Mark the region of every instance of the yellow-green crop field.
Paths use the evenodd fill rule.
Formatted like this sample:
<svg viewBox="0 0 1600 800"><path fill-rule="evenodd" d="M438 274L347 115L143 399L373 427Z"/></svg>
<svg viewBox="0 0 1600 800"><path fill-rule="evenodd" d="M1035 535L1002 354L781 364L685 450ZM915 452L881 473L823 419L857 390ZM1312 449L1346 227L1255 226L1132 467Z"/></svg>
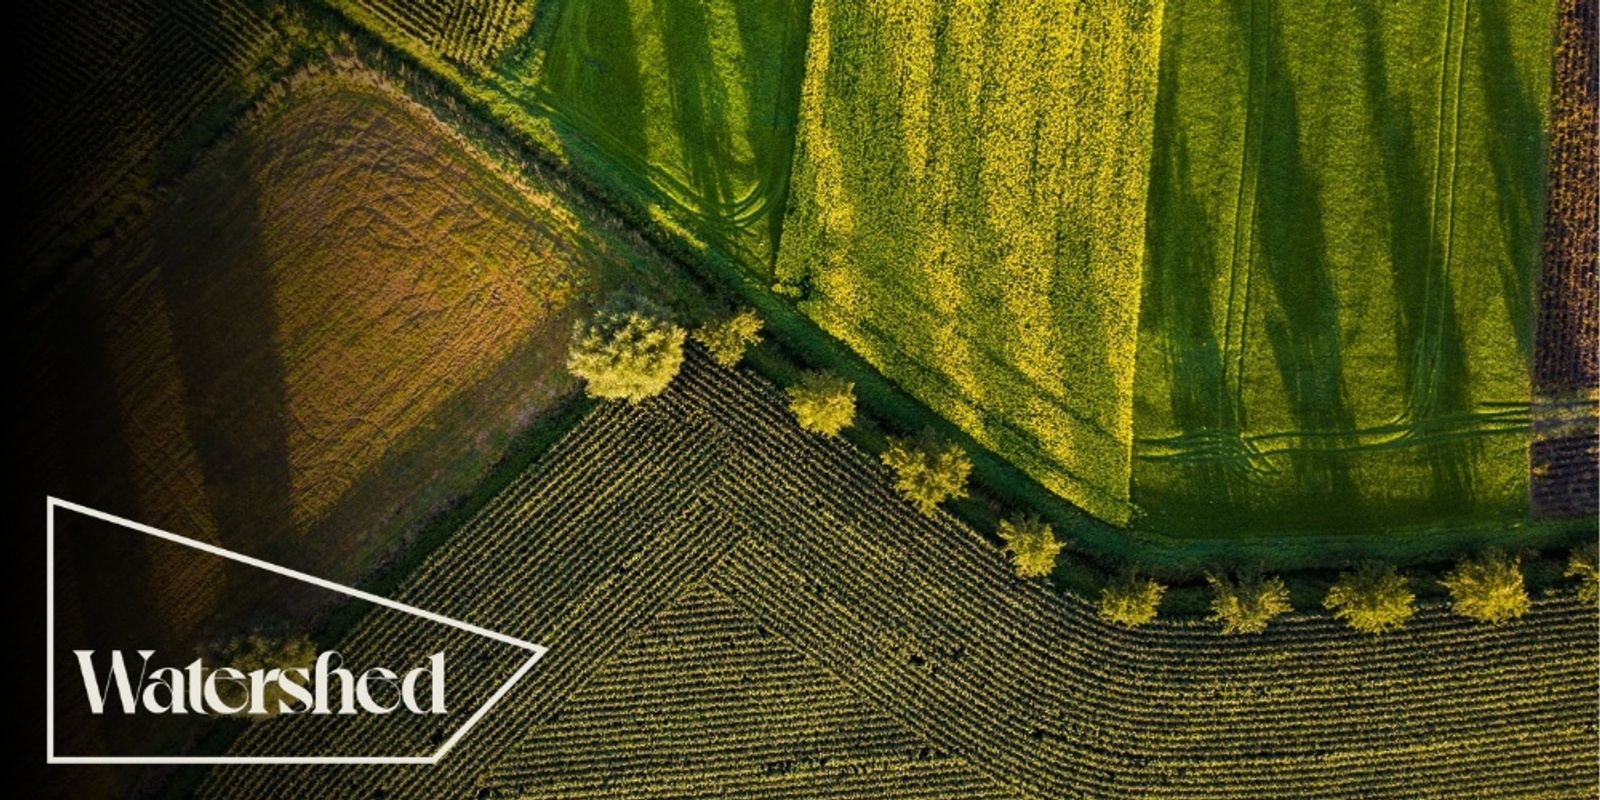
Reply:
<svg viewBox="0 0 1600 800"><path fill-rule="evenodd" d="M795 161L775 282L804 312L919 399L1060 495L1109 521L1128 521L1135 345L1145 234L1144 206L1161 21L1160 5L1072 6L1049 2L903 3L814 2Z"/></svg>
<svg viewBox="0 0 1600 800"><path fill-rule="evenodd" d="M1445 525L1513 524L1527 513L1531 364L1545 194L1544 137L1555 9L1551 2L1407 5L1180 0L1068 11L1046 4L814 4L792 184L775 282L802 310L905 389L1054 492L1105 520L1170 538L1387 531Z"/></svg>

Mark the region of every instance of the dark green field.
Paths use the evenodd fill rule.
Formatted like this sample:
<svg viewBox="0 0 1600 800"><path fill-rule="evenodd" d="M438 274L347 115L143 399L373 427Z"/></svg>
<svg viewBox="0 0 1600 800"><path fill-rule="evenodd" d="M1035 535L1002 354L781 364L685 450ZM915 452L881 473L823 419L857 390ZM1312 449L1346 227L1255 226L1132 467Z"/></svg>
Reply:
<svg viewBox="0 0 1600 800"><path fill-rule="evenodd" d="M751 258L773 258L775 226L758 223L779 218L794 135L793 110L800 72L798 54L804 46L806 3L798 0L764 3L719 2L587 0L562 4L542 54L539 83L554 110L586 137L592 138L631 172L646 177L705 230L748 250ZM506 59L499 68L505 79L522 78L527 64Z"/></svg>
<svg viewBox="0 0 1600 800"><path fill-rule="evenodd" d="M671 1L659 4L622 0L579 0L522 5L498 0L473 4L475 24L461 29L473 56L457 53L462 45L439 26L420 27L404 9L435 7L423 2L389 4L380 0L336 0L331 4L432 67L493 113L498 121L601 176L605 191L649 207L651 215L701 240L712 240L748 263L768 266L776 256L778 227L787 186L806 35L807 4L799 0L765 3Z"/></svg>
<svg viewBox="0 0 1600 800"><path fill-rule="evenodd" d="M1538 278L1544 188L1543 129L1550 76L1551 3L1407 5L1180 0L1167 6L1147 228L1149 242L1135 394L1133 500L1147 515L1137 526L1177 537L1375 530L1515 521L1526 510L1533 285Z"/></svg>

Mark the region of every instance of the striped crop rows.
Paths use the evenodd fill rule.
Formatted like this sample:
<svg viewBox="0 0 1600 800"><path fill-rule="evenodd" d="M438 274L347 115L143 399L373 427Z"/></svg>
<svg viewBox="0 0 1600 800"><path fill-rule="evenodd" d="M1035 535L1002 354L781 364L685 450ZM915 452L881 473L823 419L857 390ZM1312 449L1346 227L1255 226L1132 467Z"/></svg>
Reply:
<svg viewBox="0 0 1600 800"><path fill-rule="evenodd" d="M574 797L676 797L720 791L736 797L883 796L887 784L900 796L1009 796L958 760L936 752L889 717L862 702L843 685L719 593L701 585L673 604L572 698L559 720L534 732L494 768L489 786Z"/></svg>
<svg viewBox="0 0 1600 800"><path fill-rule="evenodd" d="M1201 622L1161 621L1134 631L1106 624L1086 602L1017 578L993 545L951 517L924 518L894 494L882 468L846 443L805 434L793 423L775 386L716 367L697 351L668 393L634 407L609 405L587 420L423 566L400 599L548 645L551 655L436 768L363 768L325 777L231 770L211 776L213 794L272 798L291 785L331 794L385 789L389 796L600 797L1250 797L1593 796L1596 754L1596 612L1565 597L1538 598L1527 617L1499 627L1477 626L1439 605L1424 607L1404 630L1380 638L1360 636L1322 614L1293 614L1256 638L1225 637ZM373 620L353 641L405 638L396 621ZM273 744L270 728L239 743L241 752ZM371 742L353 734L343 745L369 747Z"/></svg>
<svg viewBox="0 0 1600 800"><path fill-rule="evenodd" d="M364 22L376 22L384 35L395 34L420 44L440 56L469 67L482 68L491 64L505 46L526 31L531 21L534 4L501 0L341 0L334 4L345 7Z"/></svg>
<svg viewBox="0 0 1600 800"><path fill-rule="evenodd" d="M22 165L23 191L42 216L34 230L51 235L78 217L219 97L250 74L281 38L272 25L243 0L132 0L128 2L29 4L23 15L25 110L31 123L23 129L38 140L28 144L29 152L39 154Z"/></svg>

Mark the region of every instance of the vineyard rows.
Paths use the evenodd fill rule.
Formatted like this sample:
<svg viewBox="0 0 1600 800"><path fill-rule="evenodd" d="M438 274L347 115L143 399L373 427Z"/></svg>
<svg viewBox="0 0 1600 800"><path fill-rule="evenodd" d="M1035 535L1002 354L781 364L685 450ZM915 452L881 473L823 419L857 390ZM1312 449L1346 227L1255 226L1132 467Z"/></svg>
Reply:
<svg viewBox="0 0 1600 800"><path fill-rule="evenodd" d="M893 493L883 468L846 443L805 434L790 419L780 391L757 378L716 368L697 350L667 394L636 406L604 405L434 555L399 594L400 600L546 644L552 652L437 768L217 770L207 784L214 795L273 798L292 786L343 794L384 790L392 797L684 797L1235 797L1592 796L1596 787L1596 613L1565 596L1538 598L1527 617L1500 627L1475 625L1438 604L1425 605L1404 630L1380 638L1357 635L1322 613L1296 613L1256 638L1225 637L1203 621L1163 621L1132 631L1102 622L1088 603L1016 577L994 546L950 516L923 517ZM400 620L372 619L351 635L353 649L420 636ZM293 737L289 729L262 725L237 743L238 752L263 752ZM352 730L340 746L366 748L406 737Z"/></svg>
<svg viewBox="0 0 1600 800"><path fill-rule="evenodd" d="M732 797L817 794L816 786L833 786L832 796L845 784L862 797L883 796L887 781L924 788L926 795L908 790L904 796L1009 796L961 761L937 752L886 715L863 703L828 673L767 630L722 594L701 585L672 605L569 702L559 721L533 734L494 768L489 785L532 786L560 796L678 796L711 793L716 785Z"/></svg>

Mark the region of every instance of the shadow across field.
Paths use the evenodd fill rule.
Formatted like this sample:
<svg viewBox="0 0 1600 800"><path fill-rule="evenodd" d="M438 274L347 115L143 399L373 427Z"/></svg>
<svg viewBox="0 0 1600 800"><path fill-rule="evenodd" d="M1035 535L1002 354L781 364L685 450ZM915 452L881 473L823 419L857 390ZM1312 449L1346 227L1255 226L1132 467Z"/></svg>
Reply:
<svg viewBox="0 0 1600 800"><path fill-rule="evenodd" d="M287 518L288 482L281 375L272 349L258 346L276 335L270 287L249 224L254 218L254 190L245 179L238 188L237 226L210 232L155 230L149 243L166 283L164 324L171 329L180 381L188 393L177 413L188 421L211 496L207 513L220 522L207 535L244 536ZM105 259L94 259L89 269L57 264L61 288L38 306L34 335L43 345L26 369L43 380L37 402L23 412L45 445L38 483L47 494L134 519L168 521L185 517L179 500L151 492L145 419L130 411L129 395L143 390L143 376L127 362L127 310L118 300L130 277ZM191 656L217 634L241 623L217 616L219 609L173 607L200 597L249 596L250 579L233 569L185 571L182 558L163 551L149 538L86 520L57 519L54 621L60 639L103 651L153 649L174 663ZM127 83L116 102L142 108L174 139L219 127L217 120L171 116L174 99L208 84L191 75L174 76L169 69L174 47L236 40L219 10L187 8L148 11L145 34L122 50L90 54L84 61L119 53L118 80ZM202 728L193 717L69 714L55 730L57 753L69 755L119 755L177 751ZM125 795L147 777L142 767L97 765L43 773L40 796ZM258 280L239 283L245 292L211 297L217 263L181 252L198 244L226 247ZM58 696L66 709L83 702L72 654L58 647ZM67 175L65 190L87 194L128 164L106 162L98 174ZM170 143L155 136L149 153L127 162L140 164ZM238 104L237 88L224 82L222 91L229 109ZM197 593L185 585L190 579L223 581ZM100 203L109 209L128 199L112 197ZM217 336L221 317L232 335ZM208 61L197 74L220 68Z"/></svg>
<svg viewBox="0 0 1600 800"><path fill-rule="evenodd" d="M198 458L207 507L219 545L264 556L260 546L293 529L288 424L291 418L280 345L284 342L269 259L260 240L260 212L254 180L243 172L228 177L228 192L202 191L180 201L152 227L151 254L183 392L183 419L193 451ZM258 598L248 597L249 571L229 563L229 594L244 593L235 607L249 608Z"/></svg>
<svg viewBox="0 0 1600 800"><path fill-rule="evenodd" d="M1302 38L1325 22L1325 8L1261 1L1227 6L1189 0L1169 10L1158 101L1148 227L1143 359L1136 419L1134 499L1146 514L1143 529L1174 536L1236 535L1250 531L1349 531L1514 518L1524 506L1509 475L1526 453L1528 392L1513 361L1527 361L1534 245L1529 236L1541 201L1538 109L1504 12L1457 3L1432 15L1358 3L1349 57L1310 47ZM1414 29L1445 33L1442 53L1422 66L1395 58L1438 43L1417 38ZM1218 77L1197 64L1234 47L1238 66ZM1337 94L1323 72L1349 69L1357 94ZM1216 157L1227 135L1242 136L1238 163ZM1355 193L1349 184L1369 177L1378 180L1378 193ZM1239 104L1242 121L1217 122L1229 103ZM1415 95L1418 86L1437 91L1437 108ZM1475 139L1478 117L1486 117L1488 135ZM1223 255L1232 216L1233 257ZM1351 221L1372 212L1375 224L1359 227ZM1491 179L1494 197L1474 188ZM1485 213L1499 221L1480 230Z"/></svg>
<svg viewBox="0 0 1600 800"><path fill-rule="evenodd" d="M774 258L793 146L807 8L805 0L773 4L672 2L648 4L618 0L580 0L541 14L529 36L536 38L496 65L500 86L528 109L549 114L566 151L602 157L592 165L630 195L641 194L681 211L699 235L713 238L763 268Z"/></svg>

